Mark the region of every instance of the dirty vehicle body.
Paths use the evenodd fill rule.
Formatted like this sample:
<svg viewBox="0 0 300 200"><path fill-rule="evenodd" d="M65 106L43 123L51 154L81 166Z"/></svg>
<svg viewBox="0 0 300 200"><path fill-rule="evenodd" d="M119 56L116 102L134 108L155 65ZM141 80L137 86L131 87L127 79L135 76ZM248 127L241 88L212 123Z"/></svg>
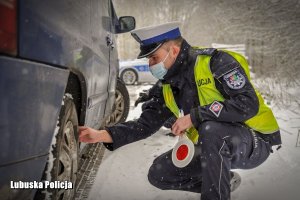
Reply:
<svg viewBox="0 0 300 200"><path fill-rule="evenodd" d="M118 78L118 58L115 40L115 34L131 31L135 26L135 21L133 17L125 17L117 18L111 0L48 0L44 1L34 0L21 1L13 0L0 0L0 89L1 93L0 106L0 125L1 129L0 150L0 193L1 199L31 199L38 194L40 198L47 197L54 199L72 199L75 192L76 174L79 167L78 159L87 146L78 143L77 125L85 125L95 128L100 128L103 124L124 121L128 113L129 103L128 90ZM65 181L73 183L73 189L69 190L60 189L39 191L35 189L19 190L10 187L19 187L11 182L30 182L43 180L54 181ZM126 111L119 111L120 106ZM121 88L117 93L116 88Z"/></svg>

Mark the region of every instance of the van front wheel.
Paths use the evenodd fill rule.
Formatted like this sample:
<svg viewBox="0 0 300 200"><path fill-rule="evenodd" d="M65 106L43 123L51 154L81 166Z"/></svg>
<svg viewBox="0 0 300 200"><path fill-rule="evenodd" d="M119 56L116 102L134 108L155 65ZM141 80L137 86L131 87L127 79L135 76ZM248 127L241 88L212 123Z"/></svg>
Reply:
<svg viewBox="0 0 300 200"><path fill-rule="evenodd" d="M54 200L63 199L73 199L76 191L76 176L78 168L78 142L77 138L78 120L75 105L70 97L65 95L55 132L55 137L52 142L50 149L48 161L44 175L42 180L51 182L58 181L61 183L68 183L64 184L64 188L56 189L47 188L42 191L38 191L35 199L50 199ZM65 189L70 186L73 189Z"/></svg>
<svg viewBox="0 0 300 200"><path fill-rule="evenodd" d="M130 99L128 91L123 81L119 79L117 79L117 83L115 97L115 102L113 106L113 110L111 115L109 116L105 122L105 125L110 126L111 126L117 123L125 122L127 117L128 117L130 105Z"/></svg>

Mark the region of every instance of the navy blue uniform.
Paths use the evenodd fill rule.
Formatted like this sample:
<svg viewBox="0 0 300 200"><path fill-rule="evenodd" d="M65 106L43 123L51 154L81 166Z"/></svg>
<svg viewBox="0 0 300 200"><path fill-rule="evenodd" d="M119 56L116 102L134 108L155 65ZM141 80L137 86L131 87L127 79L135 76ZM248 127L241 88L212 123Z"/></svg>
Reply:
<svg viewBox="0 0 300 200"><path fill-rule="evenodd" d="M277 145L281 143L279 131L267 136L254 131L245 126L243 122L257 114L259 105L257 97L253 88L240 64L231 56L224 52L213 49L208 49L202 52L193 48L185 41L182 44L180 52L173 66L169 69L162 82L170 84L178 107L184 111L185 115L190 114L194 126L200 134L199 141L196 146L196 153L191 163L186 167L182 168L178 168L173 165L171 159L171 151L167 152L156 159L150 169L148 175L150 183L162 189L174 189L201 192L201 200L214 199L230 199L230 169L239 168L243 169L254 168L263 162L269 155L272 145ZM153 92L151 90L152 97L150 101L145 102L142 107L142 113L139 119L118 124L112 127L106 127L113 140L113 144L105 144L108 149L113 150L129 143L148 137L159 129L164 123L168 119L173 116L170 110L166 107L162 93L162 88L156 86ZM210 109L210 105L204 106L200 106L194 75L194 67L197 55L202 53L212 56L210 65L215 81L216 86L225 99L222 103L222 109L220 113L216 113ZM243 75L244 79L240 84L236 86L232 85L223 77L232 72Z"/></svg>

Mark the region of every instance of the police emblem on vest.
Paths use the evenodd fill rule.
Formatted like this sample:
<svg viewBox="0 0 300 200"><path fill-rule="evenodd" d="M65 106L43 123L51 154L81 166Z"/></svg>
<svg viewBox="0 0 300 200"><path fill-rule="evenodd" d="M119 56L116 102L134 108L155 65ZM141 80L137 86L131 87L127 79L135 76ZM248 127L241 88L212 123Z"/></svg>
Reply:
<svg viewBox="0 0 300 200"><path fill-rule="evenodd" d="M224 76L224 79L229 87L232 89L240 89L244 86L246 81L244 75L241 74L238 70L234 70L234 71Z"/></svg>

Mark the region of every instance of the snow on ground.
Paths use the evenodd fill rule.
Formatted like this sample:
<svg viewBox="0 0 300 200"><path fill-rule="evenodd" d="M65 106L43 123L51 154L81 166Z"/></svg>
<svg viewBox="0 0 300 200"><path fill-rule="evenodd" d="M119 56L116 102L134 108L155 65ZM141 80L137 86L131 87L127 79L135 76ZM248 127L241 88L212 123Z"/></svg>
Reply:
<svg viewBox="0 0 300 200"><path fill-rule="evenodd" d="M95 182L89 195L89 199L102 200L182 200L200 200L200 194L181 191L164 191L156 188L149 183L147 179L148 170L155 158L173 147L177 140L176 138L165 135L171 131L165 129L161 129L149 138L122 147L113 152L106 151L102 163L99 167ZM300 200L300 110L299 106L291 105L289 110L274 107L273 110L278 120L282 133L283 147L278 151L274 150L274 152L265 163L255 169L247 170L236 170L242 175L242 183L238 190L232 193L232 200L280 200L284 199L291 200ZM131 102L131 111L128 120L134 119L139 117L141 110L141 106L134 108L133 103L143 89L147 89L151 86L145 85L138 86L129 86Z"/></svg>

